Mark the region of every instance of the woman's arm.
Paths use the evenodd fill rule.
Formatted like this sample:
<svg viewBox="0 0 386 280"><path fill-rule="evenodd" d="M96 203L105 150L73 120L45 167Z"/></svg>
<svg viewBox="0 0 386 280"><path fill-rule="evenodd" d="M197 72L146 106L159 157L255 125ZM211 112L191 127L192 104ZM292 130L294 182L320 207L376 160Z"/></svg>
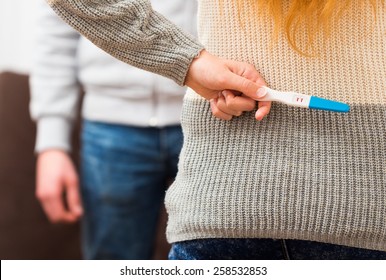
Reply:
<svg viewBox="0 0 386 280"><path fill-rule="evenodd" d="M129 64L142 69L165 76L173 80L179 85L183 85L191 61L199 54L203 47L197 40L183 31L160 14L153 10L149 0L47 0L51 7L69 24L99 47L115 57Z"/></svg>
<svg viewBox="0 0 386 280"><path fill-rule="evenodd" d="M243 111L250 111L252 101L262 96L257 93L259 88L266 84L254 67L248 64L221 59L206 52L201 44L194 38L184 32L164 17L152 9L150 0L47 0L51 7L69 24L99 47L119 59L133 66L168 77L180 85L187 85L206 99L217 101L212 103L212 111L215 116L224 119L229 119ZM233 105L229 105L225 102L217 102L219 95L224 90L234 90L244 94L248 102L242 102L242 106L237 102L232 102ZM259 102L256 119L260 120L270 112L270 102Z"/></svg>

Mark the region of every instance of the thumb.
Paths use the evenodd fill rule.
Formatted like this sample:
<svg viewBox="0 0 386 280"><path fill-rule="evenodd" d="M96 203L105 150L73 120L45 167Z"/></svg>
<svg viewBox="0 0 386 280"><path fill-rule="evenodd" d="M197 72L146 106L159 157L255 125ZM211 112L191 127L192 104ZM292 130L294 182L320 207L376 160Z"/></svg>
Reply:
<svg viewBox="0 0 386 280"><path fill-rule="evenodd" d="M224 85L226 89L228 89L238 91L255 100L256 100L265 96L266 92L262 87L264 84L256 82L254 82L242 76L236 74L232 72L229 72L225 80L226 81Z"/></svg>

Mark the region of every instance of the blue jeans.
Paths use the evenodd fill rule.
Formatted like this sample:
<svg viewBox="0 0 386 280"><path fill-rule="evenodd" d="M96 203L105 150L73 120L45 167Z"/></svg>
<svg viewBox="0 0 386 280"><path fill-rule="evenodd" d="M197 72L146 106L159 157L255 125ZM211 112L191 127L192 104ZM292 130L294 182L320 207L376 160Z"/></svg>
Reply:
<svg viewBox="0 0 386 280"><path fill-rule="evenodd" d="M183 139L180 126L173 126L162 128L145 128L84 121L82 136L81 167L81 189L84 212L82 223L82 243L84 258L89 259L147 259L151 258L159 211L162 204L167 186L176 175L178 158Z"/></svg>
<svg viewBox="0 0 386 280"><path fill-rule="evenodd" d="M216 239L200 239L174 243L169 254L169 259L174 260L218 260L222 259L255 260L280 260L284 259L303 260L386 260L386 252L362 249L318 242L299 240L282 240L249 238L243 239Z"/></svg>

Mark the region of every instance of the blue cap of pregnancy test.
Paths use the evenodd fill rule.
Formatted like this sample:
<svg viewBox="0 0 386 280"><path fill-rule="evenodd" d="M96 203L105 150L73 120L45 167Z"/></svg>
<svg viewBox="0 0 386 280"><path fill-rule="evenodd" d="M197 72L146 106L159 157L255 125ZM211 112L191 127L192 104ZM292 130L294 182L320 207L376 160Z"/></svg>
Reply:
<svg viewBox="0 0 386 280"><path fill-rule="evenodd" d="M331 100L326 99L313 96L311 96L309 107L311 109L327 110L329 111L340 112L345 113L350 111L350 107L348 104Z"/></svg>

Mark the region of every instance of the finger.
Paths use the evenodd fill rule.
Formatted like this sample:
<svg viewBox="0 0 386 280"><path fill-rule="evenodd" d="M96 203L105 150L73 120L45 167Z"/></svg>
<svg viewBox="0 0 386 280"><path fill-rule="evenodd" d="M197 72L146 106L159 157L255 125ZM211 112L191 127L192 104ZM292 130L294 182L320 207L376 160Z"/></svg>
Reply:
<svg viewBox="0 0 386 280"><path fill-rule="evenodd" d="M268 101L259 101L258 104L258 110L256 112L255 116L256 120L257 120L261 121L264 117L268 115L270 111L272 102Z"/></svg>
<svg viewBox="0 0 386 280"><path fill-rule="evenodd" d="M266 85L265 81L260 74L253 65L247 63L231 61L228 60L226 64L235 76L231 77L229 74L229 82L235 85L236 89L237 90L254 99L258 98L263 97L264 92L257 93L259 88ZM233 89L232 87L228 89Z"/></svg>
<svg viewBox="0 0 386 280"><path fill-rule="evenodd" d="M232 115L225 113L220 110L217 105L217 99L214 99L210 100L210 105L212 112L213 115L217 118L225 120L230 120L232 119Z"/></svg>
<svg viewBox="0 0 386 280"><path fill-rule="evenodd" d="M41 204L43 209L47 216L50 221L55 223L63 221L69 218L65 210L63 197L62 186L62 182L54 176L52 177L44 174L41 164L38 163L37 178L37 184L36 195Z"/></svg>
<svg viewBox="0 0 386 280"><path fill-rule="evenodd" d="M256 101L253 99L244 95L236 95L231 92L233 91L225 90L221 93L225 96L225 101L228 108L235 111L250 111L254 110L256 105Z"/></svg>
<svg viewBox="0 0 386 280"><path fill-rule="evenodd" d="M72 222L76 220L76 217L66 210L65 207L62 195L53 195L45 199L42 199L41 202L42 206L50 221L54 223L65 222Z"/></svg>
<svg viewBox="0 0 386 280"><path fill-rule="evenodd" d="M218 109L224 113L234 116L239 116L241 115L243 111L242 110L238 110L236 107L233 109L229 107L224 96L220 92L218 99L217 97L217 102L215 102L215 104L218 108Z"/></svg>
<svg viewBox="0 0 386 280"><path fill-rule="evenodd" d="M67 203L69 212L78 218L83 214L83 211L80 197L79 188L78 178L76 174L74 173L69 175L65 177Z"/></svg>
<svg viewBox="0 0 386 280"><path fill-rule="evenodd" d="M230 72L225 75L223 87L227 89L234 90L241 92L247 96L255 100L262 97L266 94L264 91L258 91L261 87L261 85L254 82L244 77L238 75L231 72Z"/></svg>
<svg viewBox="0 0 386 280"><path fill-rule="evenodd" d="M256 69L255 67L250 64L241 62L230 61L228 60L229 69L234 73L256 83L261 86L266 85L265 81L264 80Z"/></svg>

